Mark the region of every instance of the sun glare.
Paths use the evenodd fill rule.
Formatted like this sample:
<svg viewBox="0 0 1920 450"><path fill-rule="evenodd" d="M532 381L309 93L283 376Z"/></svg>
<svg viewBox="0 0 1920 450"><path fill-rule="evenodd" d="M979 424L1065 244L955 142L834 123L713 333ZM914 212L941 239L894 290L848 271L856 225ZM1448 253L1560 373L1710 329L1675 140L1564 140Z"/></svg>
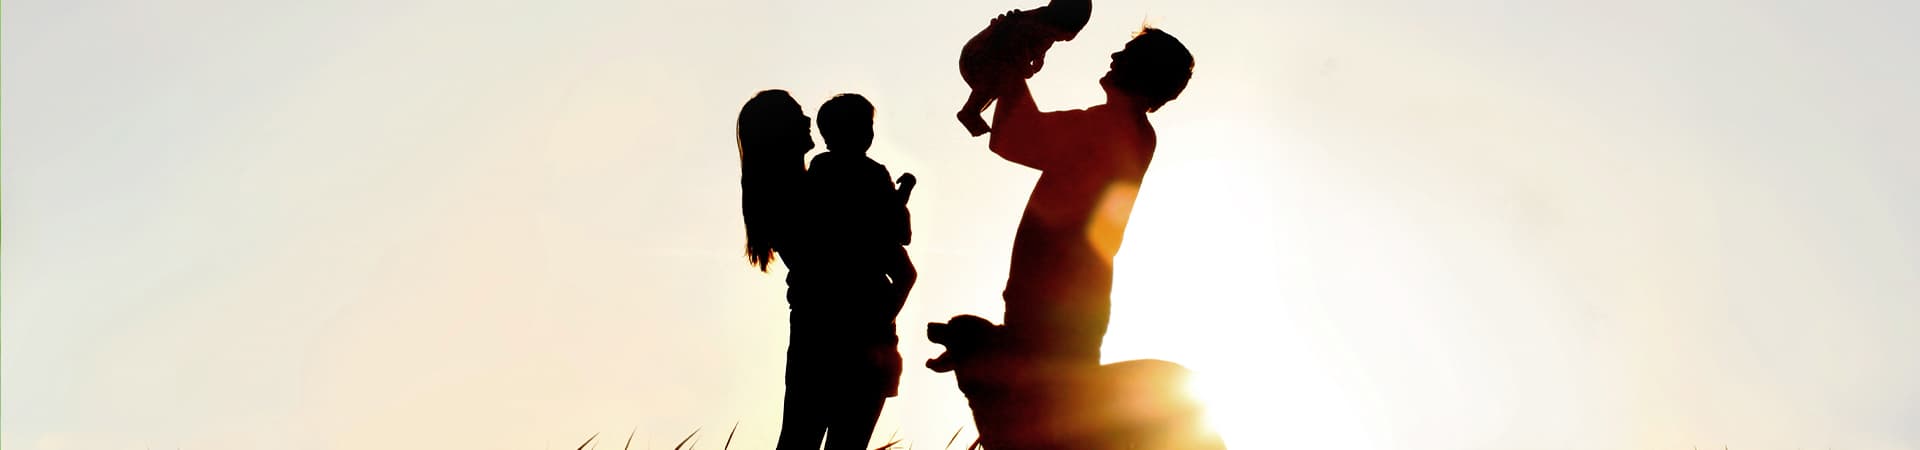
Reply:
<svg viewBox="0 0 1920 450"><path fill-rule="evenodd" d="M1205 421L1232 446L1264 446L1268 442L1258 434L1272 429L1273 412L1258 409L1259 399L1250 396L1263 384L1289 382L1283 374L1247 368L1244 359L1254 357L1245 346L1259 343L1225 343L1237 330L1256 325L1251 319L1265 314L1266 305L1250 305L1254 310L1222 314L1223 299L1252 295L1253 283L1245 269L1259 265L1258 257L1239 250L1232 243L1272 231L1250 229L1258 222L1239 216L1233 201L1261 201L1257 196L1229 195L1250 193L1244 179L1237 181L1230 166L1204 163L1171 163L1155 167L1142 188L1122 252L1117 258L1113 329L1108 336L1108 353L1119 359L1149 358L1169 360L1186 366L1196 373L1184 389L1207 408Z"/></svg>
<svg viewBox="0 0 1920 450"><path fill-rule="evenodd" d="M1194 371L1185 390L1206 407L1205 420L1232 448L1312 447L1317 448L1379 448L1365 431L1370 417L1358 381L1339 377L1340 368L1328 362L1340 360L1310 343L1322 338L1310 331L1312 318L1300 315L1302 300L1315 295L1314 286L1292 281L1306 278L1299 233L1286 220L1283 194L1317 183L1310 173L1261 173L1242 161L1206 158L1202 152L1177 156L1170 151L1159 158L1138 191L1138 198L1116 266L1113 317L1105 352L1109 361L1147 358L1174 361ZM1274 137L1224 131L1191 135L1205 142L1163 142L1163 147L1204 150L1210 146L1274 148Z"/></svg>

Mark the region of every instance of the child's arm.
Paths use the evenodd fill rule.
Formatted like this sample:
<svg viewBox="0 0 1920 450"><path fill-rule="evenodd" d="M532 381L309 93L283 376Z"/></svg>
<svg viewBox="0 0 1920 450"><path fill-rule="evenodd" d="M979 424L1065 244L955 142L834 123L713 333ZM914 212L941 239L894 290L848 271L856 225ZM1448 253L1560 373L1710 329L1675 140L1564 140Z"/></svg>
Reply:
<svg viewBox="0 0 1920 450"><path fill-rule="evenodd" d="M917 179L910 173L903 173L898 182L898 188L894 193L897 204L892 206L891 218L895 223L894 231L899 245L907 245L911 243L912 235L910 211L907 205L912 191L917 183Z"/></svg>
<svg viewBox="0 0 1920 450"><path fill-rule="evenodd" d="M897 190L898 199L901 204L907 203L912 191L917 184L917 179L912 173L903 173L899 178L897 182L898 185Z"/></svg>

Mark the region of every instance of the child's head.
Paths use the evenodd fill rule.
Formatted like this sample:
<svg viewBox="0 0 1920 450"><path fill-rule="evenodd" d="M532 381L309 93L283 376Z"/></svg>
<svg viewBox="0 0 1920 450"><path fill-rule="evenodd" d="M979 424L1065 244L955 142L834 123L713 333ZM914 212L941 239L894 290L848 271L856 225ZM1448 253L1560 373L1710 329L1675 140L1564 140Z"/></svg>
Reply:
<svg viewBox="0 0 1920 450"><path fill-rule="evenodd" d="M1090 0L1052 0L1047 6L1039 11L1042 21L1053 27L1061 33L1055 40L1064 41L1073 39L1083 29L1090 19L1091 7Z"/></svg>
<svg viewBox="0 0 1920 450"><path fill-rule="evenodd" d="M863 153L870 147L873 137L873 120L876 108L861 95L846 93L835 96L822 105L817 113L818 129L829 150Z"/></svg>
<svg viewBox="0 0 1920 450"><path fill-rule="evenodd" d="M1113 53L1109 72L1100 80L1101 84L1111 95L1116 92L1131 96L1151 113L1180 95L1190 80L1194 63L1193 57L1182 43L1166 32L1150 27L1137 34L1120 52Z"/></svg>

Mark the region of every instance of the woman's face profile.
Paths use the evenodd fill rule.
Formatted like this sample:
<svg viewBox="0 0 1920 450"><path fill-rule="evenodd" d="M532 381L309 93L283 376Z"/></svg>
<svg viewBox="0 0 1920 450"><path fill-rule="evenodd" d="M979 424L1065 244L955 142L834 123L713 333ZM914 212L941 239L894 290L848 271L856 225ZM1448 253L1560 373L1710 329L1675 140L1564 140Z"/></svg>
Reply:
<svg viewBox="0 0 1920 450"><path fill-rule="evenodd" d="M811 137L811 127L812 119L805 115L796 104L793 109L795 125L791 126L793 138L797 144L798 152L803 155L814 148L815 144Z"/></svg>

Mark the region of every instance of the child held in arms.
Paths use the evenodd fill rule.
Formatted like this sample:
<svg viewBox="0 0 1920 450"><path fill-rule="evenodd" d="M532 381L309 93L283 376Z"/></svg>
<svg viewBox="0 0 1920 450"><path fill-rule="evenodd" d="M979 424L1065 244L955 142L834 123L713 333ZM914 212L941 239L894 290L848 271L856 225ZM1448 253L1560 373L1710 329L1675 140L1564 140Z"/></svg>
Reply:
<svg viewBox="0 0 1920 450"><path fill-rule="evenodd" d="M1044 56L1053 43L1072 40L1090 19L1090 0L1053 0L1046 6L1024 11L1016 10L998 17L963 46L959 62L962 78L971 88L970 96L956 116L972 136L980 136L990 131L990 126L980 115L1000 94L1000 90L1009 81L1029 78L1042 68Z"/></svg>
<svg viewBox="0 0 1920 450"><path fill-rule="evenodd" d="M874 105L859 94L839 94L820 106L820 133L829 150L815 157L806 170L806 212L801 213L821 246L811 255L819 295L812 309L826 325L804 343L789 345L789 357L804 360L805 379L816 379L825 391L819 397L825 412L818 418L828 437L828 448L853 448L866 445L886 399L900 393L900 339L894 322L918 276L905 248L913 234L906 210L906 199L914 187L914 176L903 172L897 187L886 167L865 153L874 143ZM819 448L820 434L796 433L810 448Z"/></svg>
<svg viewBox="0 0 1920 450"><path fill-rule="evenodd" d="M906 202L915 183L912 174L902 174L897 188L887 168L865 154L873 142L874 106L858 94L840 94L822 104L817 114L818 129L829 150L813 158L805 173L805 189L796 217L805 222L816 248L807 258L812 271L805 280L789 276L790 302L794 303L795 327L789 350L789 379L788 409L817 411L801 423L783 424L780 449L818 448L824 434L828 449L864 448L887 398L896 396L902 368L895 321L918 275L905 249L911 234ZM791 293L804 291L811 294L797 297ZM805 387L795 393L795 384Z"/></svg>

